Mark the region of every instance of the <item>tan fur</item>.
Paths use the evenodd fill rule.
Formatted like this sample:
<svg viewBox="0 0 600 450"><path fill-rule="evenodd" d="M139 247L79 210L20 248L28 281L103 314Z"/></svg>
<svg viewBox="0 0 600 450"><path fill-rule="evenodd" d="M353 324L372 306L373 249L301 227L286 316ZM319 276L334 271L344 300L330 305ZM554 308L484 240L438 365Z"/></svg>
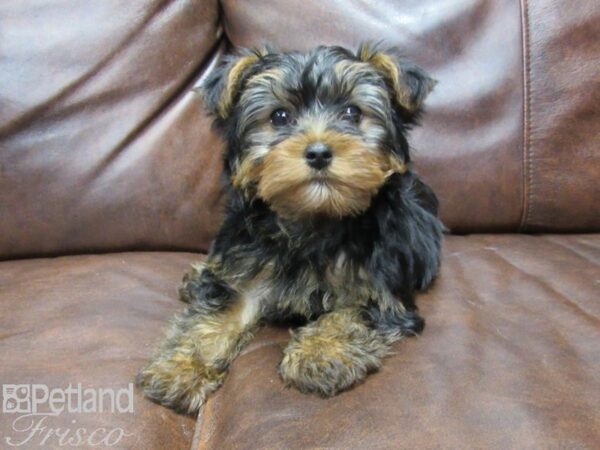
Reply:
<svg viewBox="0 0 600 450"><path fill-rule="evenodd" d="M220 101L218 107L218 113L221 118L227 118L229 115L236 95L241 87L241 83L244 72L247 69L252 65L259 61L259 55L253 54L241 58L238 60L228 74L226 85L222 92Z"/></svg>
<svg viewBox="0 0 600 450"><path fill-rule="evenodd" d="M376 370L380 367L382 358L389 352L389 344L374 330L369 328L363 321L359 310L354 308L344 308L323 315L317 320L295 331L290 342L286 348L279 369L280 374L285 383L298 389L303 392L316 393L325 396L331 396L354 385L364 379L369 372Z"/></svg>
<svg viewBox="0 0 600 450"><path fill-rule="evenodd" d="M265 86L270 89L276 89L275 94L281 97L285 96L284 92L280 86L280 82L284 76L284 71L278 68L273 68L262 72L255 75L248 79L247 85L250 87L255 86Z"/></svg>
<svg viewBox="0 0 600 450"><path fill-rule="evenodd" d="M359 56L361 60L369 63L376 67L390 82L396 95L397 102L410 111L416 110L420 105L415 103L412 98L411 92L409 87L406 83L398 65L391 56L383 52L375 50L368 45L364 45L361 49ZM430 90L431 90L435 84L433 81Z"/></svg>
<svg viewBox="0 0 600 450"><path fill-rule="evenodd" d="M252 184L258 185L258 195L270 204L282 217L293 218L309 213L314 213L337 217L361 213L370 205L372 197L390 175L396 172L402 173L406 172L406 166L393 155L386 155L377 149L369 148L361 139L344 134L326 130L324 131L312 131L291 137L272 149L265 157L260 159L246 158L232 178L235 187L243 188ZM304 154L308 144L321 142L331 147L334 156L332 164L320 180L316 180L310 168L306 165Z"/></svg>
<svg viewBox="0 0 600 450"><path fill-rule="evenodd" d="M261 166L261 159L257 159L250 157L245 158L233 174L231 178L232 185L236 188L241 190L245 190L253 184L258 182L260 178Z"/></svg>
<svg viewBox="0 0 600 450"><path fill-rule="evenodd" d="M179 297L189 305L185 312L174 320L166 340L138 377L138 383L149 398L168 406L190 413L197 412L208 396L223 383L229 366L253 336L259 323L298 315L307 319L308 324L295 330L278 369L285 383L302 391L331 396L363 380L368 373L378 369L392 342L402 338L411 327L400 322L408 312L373 273L368 261L354 256L351 247L340 246L335 253L314 248L306 258L304 249L336 232L335 221L325 221L324 233L315 225L325 216L338 218L361 214L370 206L373 198L390 176L407 171L407 165L387 148L394 133L389 110L398 102L408 109L416 109L428 87L428 81L415 67L365 46L360 53L360 61L351 58L335 64L333 79L330 72L321 74L323 82L334 81L332 86L321 85L319 93L338 95L362 111L354 133L333 131L334 121L346 119L339 103L317 110L299 108L290 92L290 75L296 71L284 65L249 76L266 51L258 51L230 62L209 85L222 90L209 97L211 108L222 119L228 119L238 102L240 114L231 124L244 146L227 155L234 158L231 181L234 189L246 196L251 212L253 198L262 198L277 214L276 218L269 216L265 227L251 216L240 234L236 235L237 218L223 233L225 237L210 254L205 264L193 266L184 278ZM319 171L311 169L306 162L305 150L313 143L323 143L331 148L333 156L330 166ZM274 108L286 108L293 116L288 129L279 129L268 120ZM256 211L262 215L262 202ZM252 233L250 244L245 233Z"/></svg>
<svg viewBox="0 0 600 450"><path fill-rule="evenodd" d="M395 173L399 173L401 174L405 173L408 169L407 165L402 161L398 159L395 155L390 154L388 162L389 166L389 170L386 173L386 178L390 176Z"/></svg>
<svg viewBox="0 0 600 450"><path fill-rule="evenodd" d="M196 412L208 395L216 390L223 382L229 365L253 336L258 317L257 298L241 295L238 301L227 310L210 315L200 315L189 310L182 316L175 319L170 330L168 338L151 361L138 375L137 382L142 388L147 396L167 405L189 413Z"/></svg>

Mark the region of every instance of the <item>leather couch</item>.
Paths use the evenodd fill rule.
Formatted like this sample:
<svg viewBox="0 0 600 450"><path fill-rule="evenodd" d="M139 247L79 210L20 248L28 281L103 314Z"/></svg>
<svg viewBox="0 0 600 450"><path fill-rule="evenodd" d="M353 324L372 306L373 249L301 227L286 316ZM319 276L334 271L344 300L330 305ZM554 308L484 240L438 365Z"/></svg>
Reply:
<svg viewBox="0 0 600 450"><path fill-rule="evenodd" d="M289 335L286 327L266 327L236 361L223 388L208 401L197 419L176 414L133 393L133 413L112 412L64 413L46 417L41 431L5 411L0 415L1 448L18 442L21 448L61 448L60 433L82 427L84 449L93 430L96 441L109 431L121 428L126 435L113 448L152 449L280 449L513 448L592 449L600 447L600 234L600 4L595 0L564 2L553 0L286 1L134 0L127 1L14 0L0 4L0 258L0 383L64 388L70 384L93 388L126 388L162 336L169 317L182 307L175 294L180 278L191 262L202 259L219 225L223 192L220 185L221 147L199 100L191 91L233 46L253 46L268 42L282 49L305 49L321 43L354 46L366 38L397 45L441 82L428 100L428 112L412 139L415 167L440 196L442 218L451 232L445 239L442 272L433 289L417 299L428 326L422 336L399 342L381 370L355 389L327 400L283 388L275 369Z"/></svg>

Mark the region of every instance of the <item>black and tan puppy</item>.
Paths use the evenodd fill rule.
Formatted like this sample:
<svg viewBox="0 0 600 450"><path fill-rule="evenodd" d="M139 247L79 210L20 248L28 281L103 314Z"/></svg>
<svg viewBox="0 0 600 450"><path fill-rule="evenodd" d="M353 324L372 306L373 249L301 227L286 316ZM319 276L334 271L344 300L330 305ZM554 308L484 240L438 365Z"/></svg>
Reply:
<svg viewBox="0 0 600 450"><path fill-rule="evenodd" d="M438 273L442 226L437 217L437 201L433 192L410 169L409 147L405 136L418 117L423 101L435 84L421 69L395 56L393 51L382 51L365 44L355 53L339 47L319 47L307 53L264 50L248 52L231 58L205 81L201 93L226 141L225 170L229 192L227 215L205 264L196 265L185 277L179 296L190 305L173 323L167 338L150 363L139 373L138 382L148 397L181 411L196 412L208 395L222 384L229 366L261 323L302 317L307 323L294 331L278 369L284 382L302 391L331 396L353 385L378 368L394 340L419 333L425 325L414 304L414 292L426 288Z"/></svg>

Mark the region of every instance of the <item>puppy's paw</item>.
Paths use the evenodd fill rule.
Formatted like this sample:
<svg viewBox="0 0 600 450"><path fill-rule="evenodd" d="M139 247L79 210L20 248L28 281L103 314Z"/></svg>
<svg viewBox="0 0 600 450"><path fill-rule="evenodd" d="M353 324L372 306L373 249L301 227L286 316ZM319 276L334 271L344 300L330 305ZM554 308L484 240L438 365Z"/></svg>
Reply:
<svg viewBox="0 0 600 450"><path fill-rule="evenodd" d="M204 262L199 262L191 265L191 268L185 273L181 284L179 288L179 296L180 300L186 303L191 303L194 297L194 292L196 283L201 277L201 275L205 267L206 266Z"/></svg>
<svg viewBox="0 0 600 450"><path fill-rule="evenodd" d="M365 378L367 374L378 369L381 364L381 358L387 354L388 346L380 340L376 332L365 327L352 327L344 332L337 330L339 334L330 334L327 329L322 329L310 325L295 333L290 343L284 351L284 356L279 367L279 372L286 385L294 387L304 393L315 393L322 396L332 396L351 387Z"/></svg>
<svg viewBox="0 0 600 450"><path fill-rule="evenodd" d="M204 403L208 395L217 390L223 382L227 372L204 366L200 361L193 360L191 356L176 354L165 358L161 357L156 358L140 371L136 379L136 383L147 397L156 402L171 408L179 412L190 414L195 414Z"/></svg>
<svg viewBox="0 0 600 450"><path fill-rule="evenodd" d="M179 296L180 300L191 305L196 310L201 312L210 313L223 310L229 305L236 295L235 290L225 281L215 274L214 268L214 264L205 264L199 263L194 265L184 276L179 291Z"/></svg>

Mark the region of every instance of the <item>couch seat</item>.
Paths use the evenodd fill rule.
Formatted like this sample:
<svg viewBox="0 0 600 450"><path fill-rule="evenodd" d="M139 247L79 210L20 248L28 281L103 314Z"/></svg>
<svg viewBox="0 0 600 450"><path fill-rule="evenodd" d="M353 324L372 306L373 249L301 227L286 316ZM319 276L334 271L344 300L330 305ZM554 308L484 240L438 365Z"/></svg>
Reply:
<svg viewBox="0 0 600 450"><path fill-rule="evenodd" d="M448 236L445 243L442 272L434 287L417 300L428 323L423 336L398 343L380 371L358 387L329 400L305 395L283 387L275 371L288 335L287 327L265 327L236 361L223 388L209 400L196 422L145 400L136 389L133 399L134 413L62 413L45 419L46 430L60 428L92 430L121 428L126 434L115 448L148 449L187 449L337 448L341 449L460 448L597 448L600 436L600 235L506 235ZM204 256L188 253L144 252L6 261L0 263L0 331L1 379L3 384L44 384L50 388L81 384L85 388L126 388L159 340L170 316L181 307L175 291L186 266ZM28 433L12 429L16 414L3 414L0 422L3 444L8 437L19 443ZM44 434L40 431L20 448L39 448ZM44 448L60 448L57 435L48 436Z"/></svg>

